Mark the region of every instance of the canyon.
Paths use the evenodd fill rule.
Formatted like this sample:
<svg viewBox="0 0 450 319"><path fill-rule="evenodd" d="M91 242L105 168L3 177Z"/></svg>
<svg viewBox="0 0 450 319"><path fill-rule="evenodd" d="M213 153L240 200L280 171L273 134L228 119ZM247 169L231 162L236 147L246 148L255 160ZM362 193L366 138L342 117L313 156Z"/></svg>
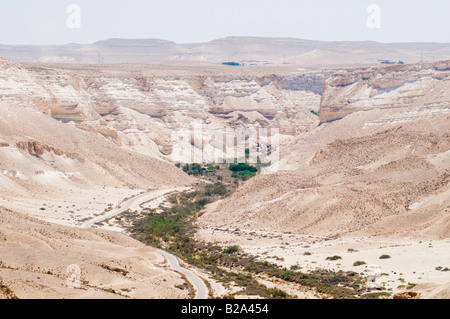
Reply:
<svg viewBox="0 0 450 319"><path fill-rule="evenodd" d="M130 44L154 48L161 56L148 56L146 62L123 64L96 64L98 46L113 51L124 45L123 40L111 40L92 45L86 54L73 59L59 47L61 58L50 58L27 52L14 56L23 62L0 59L0 236L0 281L19 297L28 298L39 286L41 277L50 278L42 297L56 296L53 290L68 297L188 298L188 291L179 288L184 279L165 265L163 257L155 250L127 237L122 230L99 226L91 230L81 230L80 226L133 196L164 188L192 187L201 182L175 166L173 138L180 129L191 130L197 121L207 130L278 129L279 144L270 146L280 156L264 172L245 182L229 197L206 206L196 221L196 240L223 245L236 244L261 259L278 262L283 266L311 270L321 267L334 270L355 270L353 263L356 259L379 265L388 275L385 286L396 292L402 279L417 284L415 290L423 296L441 294L450 280L447 273L435 270L437 266L448 267L450 227L450 66L445 45L429 45L428 50L437 56L434 62L380 66L375 44L358 43L375 54L351 64L352 53L329 61L318 53L317 63L290 63L302 43L305 52L320 45L322 51L332 44L277 40L270 41L293 53L285 61L267 53L251 58L240 51L239 60L272 61L238 66L222 65L234 54L219 56L217 50L241 42L232 38L184 49L182 58L167 58L181 54L175 44L161 41L138 41ZM84 292L64 288L66 265L78 263L86 270ZM208 149L223 150L223 141L188 139L183 143L195 153ZM417 57L417 45L405 45L401 48L409 54L387 58ZM344 258L339 264L326 261L326 257L338 253ZM126 285L122 280L123 273L110 270L120 268L129 272ZM344 52L356 44L340 43L336 48ZM377 260L382 253L392 254L392 261ZM209 52L205 59L197 59L198 52ZM52 255L47 263L39 259L44 254ZM95 273L101 274L102 282L95 280ZM266 52L279 52L269 46ZM152 282L151 278L166 278Z"/></svg>

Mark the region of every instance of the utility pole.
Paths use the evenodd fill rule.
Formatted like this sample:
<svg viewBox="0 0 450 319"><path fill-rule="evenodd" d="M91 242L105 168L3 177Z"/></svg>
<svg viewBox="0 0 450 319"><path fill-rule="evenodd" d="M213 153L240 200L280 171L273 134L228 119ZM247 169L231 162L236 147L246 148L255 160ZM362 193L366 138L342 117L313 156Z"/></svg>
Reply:
<svg viewBox="0 0 450 319"><path fill-rule="evenodd" d="M103 64L103 57L101 53L99 51L98 56L98 64Z"/></svg>

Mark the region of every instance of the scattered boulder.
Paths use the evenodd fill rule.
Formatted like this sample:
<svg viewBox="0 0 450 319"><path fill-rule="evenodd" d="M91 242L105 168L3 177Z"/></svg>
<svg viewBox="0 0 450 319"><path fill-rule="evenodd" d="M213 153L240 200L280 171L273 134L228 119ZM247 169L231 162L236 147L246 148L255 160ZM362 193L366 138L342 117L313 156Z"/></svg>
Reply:
<svg viewBox="0 0 450 319"><path fill-rule="evenodd" d="M409 292L403 292L395 294L394 293L393 299L418 299L420 298L420 294L417 292L411 291L407 291Z"/></svg>

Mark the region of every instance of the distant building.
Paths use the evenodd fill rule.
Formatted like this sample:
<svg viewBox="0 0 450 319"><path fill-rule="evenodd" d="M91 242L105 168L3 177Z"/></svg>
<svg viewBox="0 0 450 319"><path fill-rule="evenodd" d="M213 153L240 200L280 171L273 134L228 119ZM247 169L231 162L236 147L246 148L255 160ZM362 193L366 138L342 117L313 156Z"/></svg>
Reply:
<svg viewBox="0 0 450 319"><path fill-rule="evenodd" d="M391 65L397 64L401 65L405 64L405 62L400 60L398 62L390 60L380 60L381 65L382 64Z"/></svg>
<svg viewBox="0 0 450 319"><path fill-rule="evenodd" d="M240 66L241 64L237 62L224 62L221 64L225 65L232 66Z"/></svg>

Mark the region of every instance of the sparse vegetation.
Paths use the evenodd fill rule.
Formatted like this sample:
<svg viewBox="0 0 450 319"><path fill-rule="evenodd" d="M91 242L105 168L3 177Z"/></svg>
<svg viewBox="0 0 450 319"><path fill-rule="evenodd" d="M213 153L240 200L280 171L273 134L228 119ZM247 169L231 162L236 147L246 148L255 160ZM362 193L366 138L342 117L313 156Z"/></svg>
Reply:
<svg viewBox="0 0 450 319"><path fill-rule="evenodd" d="M207 196L212 196L216 195L221 196L227 196L229 191L226 186L226 185L220 182L217 182L213 184L206 184L205 187L204 195Z"/></svg>
<svg viewBox="0 0 450 319"><path fill-rule="evenodd" d="M389 259L392 257L389 255L384 254L380 256L379 259Z"/></svg>
<svg viewBox="0 0 450 319"><path fill-rule="evenodd" d="M198 176L199 175L204 175L204 171L206 170L203 170L201 165L197 163L193 163L191 164L185 164L183 168L183 171L190 175Z"/></svg>
<svg viewBox="0 0 450 319"><path fill-rule="evenodd" d="M359 266L364 265L367 263L363 261L355 261L353 264L353 266Z"/></svg>
<svg viewBox="0 0 450 319"><path fill-rule="evenodd" d="M239 246L235 245L231 246L230 246L223 250L224 253L229 254L237 253L237 252L241 251L241 248Z"/></svg>
<svg viewBox="0 0 450 319"><path fill-rule="evenodd" d="M413 283L409 283L406 285L406 289L409 290L415 287L417 284Z"/></svg>
<svg viewBox="0 0 450 319"><path fill-rule="evenodd" d="M369 299L384 299L392 295L390 294L392 293L386 292L380 291L382 292L377 292L369 293L363 296L366 298Z"/></svg>
<svg viewBox="0 0 450 319"><path fill-rule="evenodd" d="M341 259L342 259L342 257L335 255L336 256L331 256L326 258L326 260L335 261Z"/></svg>
<svg viewBox="0 0 450 319"><path fill-rule="evenodd" d="M223 181L228 176L236 180L241 180L245 181L252 177L254 177L259 170L258 167L262 166L262 163L255 166L250 165L246 163L230 164L220 164L222 165L208 164L204 165L196 163L188 164L184 164L178 163L177 167L180 167L185 172L190 175L206 177L210 177L211 178L208 179L212 181L211 177L215 177L213 178L218 181ZM250 154L246 153L247 160ZM231 172L227 174L226 171Z"/></svg>
<svg viewBox="0 0 450 319"><path fill-rule="evenodd" d="M9 299L19 299L11 289L0 281L0 294L3 295L4 298Z"/></svg>
<svg viewBox="0 0 450 319"><path fill-rule="evenodd" d="M241 179L245 181L255 176L256 174L249 171L241 171L239 172L234 172L232 175L232 177Z"/></svg>
<svg viewBox="0 0 450 319"><path fill-rule="evenodd" d="M231 176L235 178L239 178L245 181L255 176L258 170L256 167L249 165L245 163L240 163L236 164L230 164L229 169L229 170L233 172Z"/></svg>
<svg viewBox="0 0 450 319"><path fill-rule="evenodd" d="M278 265L267 261L260 261L254 256L244 253L240 247L235 245L226 247L200 242L193 239L194 228L192 224L205 205L232 193L235 189L233 183L227 184L216 183L203 185L193 192L186 192L172 196L170 200L173 206L162 208L162 213L142 212L144 217L129 216L134 219L130 231L133 237L147 244L163 248L179 256L188 263L208 271L213 278L226 284L232 283L244 289L234 294L258 295L267 298L293 298L285 292L278 289L271 289L259 283L256 276L263 275L270 278L275 278L313 288L319 293L328 295L334 298L354 298L364 293L364 279L353 272L319 270L309 273L303 273L294 269L289 270ZM333 261L342 257L334 256Z"/></svg>

